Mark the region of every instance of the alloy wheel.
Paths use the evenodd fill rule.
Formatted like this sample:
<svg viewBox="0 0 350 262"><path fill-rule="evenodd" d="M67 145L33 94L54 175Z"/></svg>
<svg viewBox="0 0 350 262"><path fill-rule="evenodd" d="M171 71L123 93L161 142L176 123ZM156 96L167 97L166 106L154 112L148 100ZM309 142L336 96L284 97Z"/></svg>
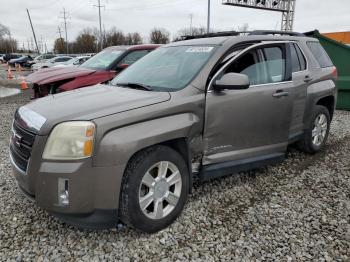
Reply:
<svg viewBox="0 0 350 262"><path fill-rule="evenodd" d="M327 118L325 114L319 114L316 118L314 122L314 127L312 131L312 141L315 146L321 146L324 141L327 134L328 127L328 123Z"/></svg>
<svg viewBox="0 0 350 262"><path fill-rule="evenodd" d="M141 181L139 192L139 202L141 210L148 218L155 219L162 219L171 213L176 206L180 198L182 187L182 178L178 167L169 161L161 161L152 166L144 175Z"/></svg>

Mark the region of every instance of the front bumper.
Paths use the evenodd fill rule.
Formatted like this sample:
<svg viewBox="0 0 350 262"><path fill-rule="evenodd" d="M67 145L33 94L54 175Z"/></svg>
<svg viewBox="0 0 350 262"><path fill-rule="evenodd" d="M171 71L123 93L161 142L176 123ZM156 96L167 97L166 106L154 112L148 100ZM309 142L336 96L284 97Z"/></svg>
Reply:
<svg viewBox="0 0 350 262"><path fill-rule="evenodd" d="M119 196L123 171L123 167L93 167L92 163L92 159L86 159L74 162L47 162L42 160L37 162L38 155L32 155L26 172L22 171L16 164L10 155L13 173L18 183L20 189L24 192L26 196L34 200L36 204L64 222L80 228L99 229L110 228L116 226L118 219ZM66 206L59 202L59 182L60 178L69 181L69 202Z"/></svg>

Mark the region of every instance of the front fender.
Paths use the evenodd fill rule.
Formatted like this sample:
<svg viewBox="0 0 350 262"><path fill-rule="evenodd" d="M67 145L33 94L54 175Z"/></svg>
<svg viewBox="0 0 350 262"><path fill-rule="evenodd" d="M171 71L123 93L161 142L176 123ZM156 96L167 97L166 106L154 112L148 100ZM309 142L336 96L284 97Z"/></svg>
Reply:
<svg viewBox="0 0 350 262"><path fill-rule="evenodd" d="M196 136L200 129L200 119L195 115L191 113L185 113L183 114L173 115L143 122L133 124L113 130L105 134L99 143L96 145L94 157L94 166L125 166L133 155L137 152L147 147L168 141L180 138L187 138L191 139Z"/></svg>

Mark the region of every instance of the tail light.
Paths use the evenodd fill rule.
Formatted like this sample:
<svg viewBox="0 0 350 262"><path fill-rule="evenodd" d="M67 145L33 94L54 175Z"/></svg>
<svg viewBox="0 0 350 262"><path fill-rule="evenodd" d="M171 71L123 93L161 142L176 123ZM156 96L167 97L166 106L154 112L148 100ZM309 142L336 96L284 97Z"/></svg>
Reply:
<svg viewBox="0 0 350 262"><path fill-rule="evenodd" d="M335 80L339 79L338 78L338 74L337 69L335 66L332 72L332 75Z"/></svg>

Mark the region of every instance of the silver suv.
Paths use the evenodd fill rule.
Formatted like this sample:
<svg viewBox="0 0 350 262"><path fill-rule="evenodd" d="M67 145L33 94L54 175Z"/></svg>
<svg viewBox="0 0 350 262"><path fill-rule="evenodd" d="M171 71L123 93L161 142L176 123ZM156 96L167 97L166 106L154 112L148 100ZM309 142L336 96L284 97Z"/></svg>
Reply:
<svg viewBox="0 0 350 262"><path fill-rule="evenodd" d="M328 56L317 40L296 33L266 32L261 31L243 35L233 32L211 34L166 45L144 57L115 78L109 85L99 85L43 98L19 108L15 114L10 145L10 158L20 189L38 205L63 221L79 227L96 228L114 227L119 220L141 231L156 232L170 225L181 214L195 177L203 181L274 163L283 159L289 144L296 143L304 151L312 154L320 151L325 144L328 136L336 99L335 79L337 72Z"/></svg>

